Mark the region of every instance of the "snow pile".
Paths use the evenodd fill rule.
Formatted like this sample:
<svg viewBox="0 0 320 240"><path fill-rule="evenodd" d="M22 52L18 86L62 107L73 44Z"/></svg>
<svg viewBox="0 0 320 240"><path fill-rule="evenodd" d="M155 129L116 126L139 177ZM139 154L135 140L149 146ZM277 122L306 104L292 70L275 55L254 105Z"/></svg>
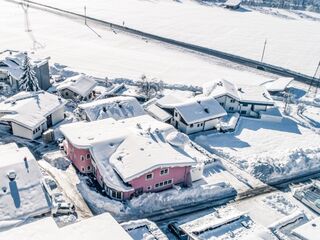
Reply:
<svg viewBox="0 0 320 240"><path fill-rule="evenodd" d="M228 184L224 183L220 183L212 185L194 186L194 187L182 189L183 188L168 190L156 193L146 193L129 201L126 206L118 201L112 200L90 189L84 181L81 181L77 186L79 191L91 209L96 215L105 212L109 212L118 219L124 219L126 220L132 218L143 217L150 214L155 214L156 211L161 211L161 210L193 203L205 201L216 198L217 199L228 196L236 196L236 191Z"/></svg>
<svg viewBox="0 0 320 240"><path fill-rule="evenodd" d="M297 101L300 103L301 103L312 106L316 107L320 107L320 93L315 96L314 93L309 93L311 94L307 94L302 97Z"/></svg>
<svg viewBox="0 0 320 240"><path fill-rule="evenodd" d="M58 75L65 79L66 78L73 77L79 74L78 72L71 70L66 66L58 63L54 63L54 64L50 66L50 73L53 75Z"/></svg>
<svg viewBox="0 0 320 240"><path fill-rule="evenodd" d="M123 204L121 202L109 199L108 197L101 195L101 194L91 190L88 186L84 181L80 181L80 182L77 186L78 189L84 199L94 214L100 214L104 212L108 212L115 216L121 216L124 212L125 209Z"/></svg>
<svg viewBox="0 0 320 240"><path fill-rule="evenodd" d="M70 160L66 158L65 154L61 151L51 151L53 152L49 152L43 155L43 159L49 163L50 165L54 167L62 170L66 170L69 166L71 164Z"/></svg>
<svg viewBox="0 0 320 240"><path fill-rule="evenodd" d="M187 135L176 131L174 131L170 133L166 136L166 141L170 143L172 145L178 147L185 148L183 147L189 143L189 139Z"/></svg>
<svg viewBox="0 0 320 240"><path fill-rule="evenodd" d="M294 175L304 173L308 171L314 171L320 167L320 147L316 148L306 149L299 148L291 151L284 151L284 155L279 158L267 157L265 156L257 157L257 162L253 163L249 166L249 171L256 177L265 182L270 182L275 181L284 176Z"/></svg>
<svg viewBox="0 0 320 240"><path fill-rule="evenodd" d="M239 167L264 182L273 183L284 178L292 177L315 171L320 167L320 141L319 134L312 129L303 125L294 118L284 117L281 122L277 122L263 121L258 119L240 118L236 131L228 134L205 133L201 136L195 137L194 141L208 151L233 162Z"/></svg>
<svg viewBox="0 0 320 240"><path fill-rule="evenodd" d="M266 196L267 197L263 198L263 202L270 207L281 213L285 215L289 215L290 214L295 210L298 209L296 208L298 207L293 204L286 198L281 194L279 193L275 193L277 194L273 194Z"/></svg>
<svg viewBox="0 0 320 240"><path fill-rule="evenodd" d="M166 209L170 207L175 207L187 204L209 200L215 198L220 198L223 196L232 196L236 194L235 190L227 183L221 182L221 183L210 185L195 186L190 188L184 189L174 189L161 192L157 193L147 193L140 196L131 200L128 205L132 212L136 212L137 215L141 215L153 213L162 209Z"/></svg>

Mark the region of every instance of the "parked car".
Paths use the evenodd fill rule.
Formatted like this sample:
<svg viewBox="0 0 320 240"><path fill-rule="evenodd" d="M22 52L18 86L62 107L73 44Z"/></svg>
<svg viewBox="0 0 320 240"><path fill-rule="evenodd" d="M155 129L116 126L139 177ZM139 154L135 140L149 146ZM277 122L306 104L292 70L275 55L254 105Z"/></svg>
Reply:
<svg viewBox="0 0 320 240"><path fill-rule="evenodd" d="M53 204L52 208L52 212L53 216L62 215L67 215L74 214L75 212L75 206L71 203L64 202L61 202Z"/></svg>
<svg viewBox="0 0 320 240"><path fill-rule="evenodd" d="M55 190L57 190L58 186L56 182L53 178L47 176L43 178L42 183L45 189L49 195L50 196L52 196Z"/></svg>
<svg viewBox="0 0 320 240"><path fill-rule="evenodd" d="M187 234L183 231L182 231L177 222L172 222L168 224L168 228L170 231L171 232L177 237L179 238L177 239L183 240L187 240L188 238Z"/></svg>

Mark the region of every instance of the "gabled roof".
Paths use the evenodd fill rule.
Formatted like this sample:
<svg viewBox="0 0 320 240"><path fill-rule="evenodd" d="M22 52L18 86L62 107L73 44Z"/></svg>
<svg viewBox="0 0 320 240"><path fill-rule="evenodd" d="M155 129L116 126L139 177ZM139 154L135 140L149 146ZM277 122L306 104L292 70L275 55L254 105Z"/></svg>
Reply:
<svg viewBox="0 0 320 240"><path fill-rule="evenodd" d="M240 102L247 103L251 103L267 105L273 106L274 104L274 102L270 95L264 86L241 85L240 85L238 85L238 91L240 98Z"/></svg>
<svg viewBox="0 0 320 240"><path fill-rule="evenodd" d="M214 82L213 83L213 88L209 94L211 97L218 98L222 96L228 95L230 97L235 99L239 101L240 99L240 97L238 93L237 88L233 83L224 79L222 79Z"/></svg>
<svg viewBox="0 0 320 240"><path fill-rule="evenodd" d="M166 138L171 132L177 132L173 126L158 121L147 115L143 115L136 117L116 121L112 119L107 119L90 122L81 122L64 125L60 127L61 132L71 144L78 148L89 149L93 157L99 168L101 174L107 182L111 183L116 189L128 192L131 188L121 182L126 182L160 166L191 166L196 164L196 160L193 159L193 153L188 148L188 153L184 150L176 147L168 142ZM122 176L120 180L118 176Z"/></svg>
<svg viewBox="0 0 320 240"><path fill-rule="evenodd" d="M212 97L217 98L224 96L228 96L240 102L247 103L252 103L268 105L274 105L274 103L270 95L267 90L264 86L247 85L241 84L236 84L232 83L229 81L223 79L216 81L213 85L212 90L206 95L208 95Z"/></svg>
<svg viewBox="0 0 320 240"><path fill-rule="evenodd" d="M86 76L82 74L75 76L67 79L60 84L59 85L57 88L57 90L61 91L65 89L67 89L83 97L87 97L92 91L97 84L95 80Z"/></svg>
<svg viewBox="0 0 320 240"><path fill-rule="evenodd" d="M4 70L8 72L14 79L20 79L21 76L23 72L21 69L21 67L25 58L25 53L21 52L18 52L18 53L11 55L9 54L1 60L0 61L0 70ZM31 60L31 64L34 65L39 65L43 64L39 62L47 62L47 60Z"/></svg>
<svg viewBox="0 0 320 240"><path fill-rule="evenodd" d="M191 124L205 121L221 117L227 115L226 111L224 109L214 98L210 97L205 97L201 98L194 98L189 100L184 103L180 104L174 108L176 109L187 124Z"/></svg>
<svg viewBox="0 0 320 240"><path fill-rule="evenodd" d="M7 222L22 219L27 217L40 215L50 211L50 204L46 197L45 193L42 187L41 182L42 175L34 157L27 147L20 148L14 143L10 143L12 144L0 145L1 158L0 159L0 232L1 230L1 226L5 226ZM8 177L8 172L14 172L16 175L15 180L11 181Z"/></svg>
<svg viewBox="0 0 320 240"><path fill-rule="evenodd" d="M66 101L55 95L44 91L40 91L36 92L20 92L12 97L0 103L0 113L5 115L0 117L0 121L10 122L14 122L27 128L33 130L44 122L46 121L46 117L57 110L65 105Z"/></svg>
<svg viewBox="0 0 320 240"><path fill-rule="evenodd" d="M102 99L79 105L79 109L83 110L90 121L98 120L99 119L112 118L116 120L133 117L144 115L145 113L142 107L139 103L136 98L132 97L126 97L121 96L117 97L113 97L105 99Z"/></svg>

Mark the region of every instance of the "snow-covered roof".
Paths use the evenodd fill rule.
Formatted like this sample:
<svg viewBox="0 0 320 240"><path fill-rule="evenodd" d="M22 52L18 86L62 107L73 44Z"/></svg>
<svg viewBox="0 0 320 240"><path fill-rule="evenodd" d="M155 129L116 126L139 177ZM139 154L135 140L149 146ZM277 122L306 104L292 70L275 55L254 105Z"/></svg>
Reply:
<svg viewBox="0 0 320 240"><path fill-rule="evenodd" d="M318 240L320 235L320 217L318 217L314 219L293 230L292 233L302 239L309 240Z"/></svg>
<svg viewBox="0 0 320 240"><path fill-rule="evenodd" d="M227 6L232 6L232 7L240 5L242 1L240 0L227 0L224 4Z"/></svg>
<svg viewBox="0 0 320 240"><path fill-rule="evenodd" d="M113 97L105 99L102 99L79 105L79 109L83 110L90 121L99 120L97 119L113 118L117 120L127 118L139 116L145 114L145 113L142 107L139 103L136 98L132 97L126 97L120 96L118 97Z"/></svg>
<svg viewBox="0 0 320 240"><path fill-rule="evenodd" d="M46 121L46 117L57 110L65 105L66 101L55 95L44 91L40 91L36 92L21 92L11 97L0 103L0 115L4 115L0 119L0 121L9 122L14 122L25 127L30 129L34 129Z"/></svg>
<svg viewBox="0 0 320 240"><path fill-rule="evenodd" d="M49 202L42 187L41 182L42 175L35 159L27 147L20 148L14 143L10 143L12 144L0 145L1 158L0 161L0 232L2 227L10 225L10 221L19 220L32 216L36 216L50 211ZM15 180L10 180L8 176L9 172L16 175Z"/></svg>
<svg viewBox="0 0 320 240"><path fill-rule="evenodd" d="M231 82L227 80L223 79L219 79L221 80L213 81L212 83L211 92L206 93L212 97L217 98L227 95L239 101L240 101L240 97L237 90L236 85ZM209 83L205 84L208 85L209 85Z"/></svg>
<svg viewBox="0 0 320 240"><path fill-rule="evenodd" d="M288 86L294 79L295 78L287 77L280 77L282 78L278 78L278 79L271 82L266 83L265 86L266 87L268 91L274 92L279 91L285 91Z"/></svg>
<svg viewBox="0 0 320 240"><path fill-rule="evenodd" d="M121 225L129 234L135 240L147 239L154 240L168 240L168 238L160 229L155 223L150 221L147 219L139 219L141 220L137 220L121 223Z"/></svg>
<svg viewBox="0 0 320 240"><path fill-rule="evenodd" d="M212 213L196 219L190 222L185 223L180 226L182 230L194 239L229 239L231 230L235 234L234 239L245 240L251 239L258 240L271 239L269 240L277 239L269 230L261 225L254 223L250 217L245 213L240 212L233 208L223 208L216 212ZM246 227L242 224L247 224L247 227Z"/></svg>
<svg viewBox="0 0 320 240"><path fill-rule="evenodd" d="M202 97L200 98L196 98L190 99L181 104L177 105L175 108L179 113L188 125L189 124L205 121L212 119L218 118L226 115L227 114L223 107L213 98L211 97Z"/></svg>
<svg viewBox="0 0 320 240"><path fill-rule="evenodd" d="M172 116L167 112L158 106L155 103L150 105L146 107L145 108L146 112L147 112L152 116L157 119L163 122L165 122L171 118Z"/></svg>
<svg viewBox="0 0 320 240"><path fill-rule="evenodd" d="M159 107L164 108L173 108L178 104L183 102L184 101L180 98L176 96L172 95L166 95L156 101L156 103Z"/></svg>
<svg viewBox="0 0 320 240"><path fill-rule="evenodd" d="M251 103L269 105L274 105L274 102L267 90L264 86L241 85L240 85L238 85L238 93L240 97L240 102Z"/></svg>
<svg viewBox="0 0 320 240"><path fill-rule="evenodd" d="M21 52L19 52L17 53L12 55L8 54L1 60L0 61L0 70L4 70L8 72L14 79L20 79L21 76L23 72L21 69L21 67L25 58L25 53ZM32 60L30 61L32 65L38 65L42 64L43 61L46 62L48 61L46 60Z"/></svg>
<svg viewBox="0 0 320 240"><path fill-rule="evenodd" d="M57 90L61 91L65 89L67 89L83 97L87 97L90 94L97 84L95 80L89 77L82 74L80 74L78 75L73 77L67 78L67 79L57 86Z"/></svg>
<svg viewBox="0 0 320 240"><path fill-rule="evenodd" d="M147 115L135 117L116 121L112 119L107 119L90 122L81 122L64 125L60 127L61 131L70 143L79 148L90 149L95 161L103 171L101 173L105 179L125 190L131 190L125 185L119 185L119 180L115 171L121 176L122 180L126 182L158 167L165 166L189 166L196 165L196 161L192 157L192 152L185 152L184 149L175 147L166 140L166 136L170 133L176 131L173 126L158 121Z"/></svg>
<svg viewBox="0 0 320 240"><path fill-rule="evenodd" d="M10 240L14 239L25 240L54 240L58 239L71 240L77 240L81 239L85 240L94 239L110 239L133 240L130 236L116 221L109 213L103 213L103 214L71 224L65 227L59 228L56 224L53 218L49 217L4 232L0 233L0 240Z"/></svg>
<svg viewBox="0 0 320 240"><path fill-rule="evenodd" d="M218 98L226 95L238 101L246 103L250 103L270 105L274 105L274 103L270 95L267 90L264 86L259 86L239 84L238 85L224 79L222 79L212 83L213 85L211 90L206 94L209 96L216 98Z"/></svg>

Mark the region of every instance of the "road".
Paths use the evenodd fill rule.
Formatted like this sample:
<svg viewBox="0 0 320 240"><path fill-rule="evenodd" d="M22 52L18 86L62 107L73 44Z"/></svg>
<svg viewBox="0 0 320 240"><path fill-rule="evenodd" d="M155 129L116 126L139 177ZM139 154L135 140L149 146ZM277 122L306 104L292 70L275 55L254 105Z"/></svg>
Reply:
<svg viewBox="0 0 320 240"><path fill-rule="evenodd" d="M74 12L39 3L31 1L6 0L6 1L17 4L28 3L30 7L45 11L74 19L79 19L84 20L86 16L86 22L88 23L92 22L93 23L98 24L109 27L115 30L122 31L128 33L151 40L155 40L166 44L185 49L195 52L222 59L245 66L286 77L292 77L296 80L302 82L310 84L317 85L320 80L314 81L314 79L310 76L293 71L292 70L273 65L239 56L232 54L209 48L185 42L179 41L161 36L149 33L132 28L124 26L107 21L99 19Z"/></svg>

